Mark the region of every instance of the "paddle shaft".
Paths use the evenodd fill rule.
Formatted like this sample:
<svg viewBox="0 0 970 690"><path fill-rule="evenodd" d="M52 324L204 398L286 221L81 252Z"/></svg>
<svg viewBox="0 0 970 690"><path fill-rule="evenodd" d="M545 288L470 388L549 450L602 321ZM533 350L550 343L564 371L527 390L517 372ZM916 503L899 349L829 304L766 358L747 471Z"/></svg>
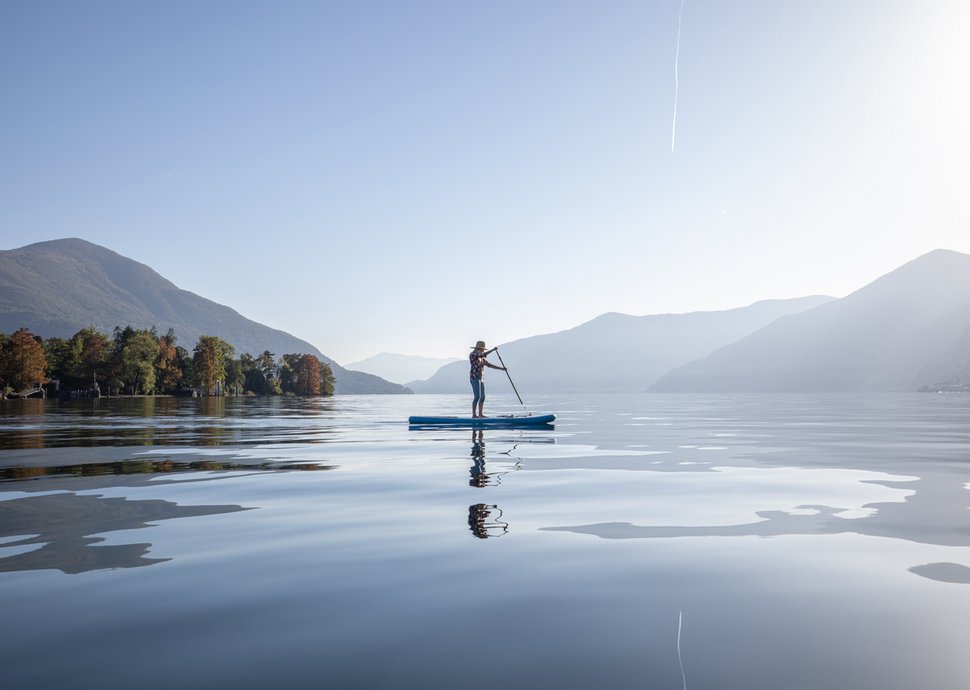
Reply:
<svg viewBox="0 0 970 690"><path fill-rule="evenodd" d="M513 382L506 366L505 365L500 353L496 346L495 350L500 362L505 370L513 389L521 405L525 407L524 403L515 386L514 382Z"/></svg>

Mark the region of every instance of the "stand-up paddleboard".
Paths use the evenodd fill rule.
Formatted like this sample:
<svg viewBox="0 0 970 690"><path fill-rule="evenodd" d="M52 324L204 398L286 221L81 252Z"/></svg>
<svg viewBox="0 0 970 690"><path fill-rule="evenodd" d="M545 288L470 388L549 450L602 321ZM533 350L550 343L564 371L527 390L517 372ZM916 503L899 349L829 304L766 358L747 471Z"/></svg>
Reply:
<svg viewBox="0 0 970 690"><path fill-rule="evenodd" d="M552 425L556 418L555 414L548 413L536 415L509 415L477 418L467 417L427 416L411 416L408 421L410 425L419 426L460 426L483 427L531 427Z"/></svg>

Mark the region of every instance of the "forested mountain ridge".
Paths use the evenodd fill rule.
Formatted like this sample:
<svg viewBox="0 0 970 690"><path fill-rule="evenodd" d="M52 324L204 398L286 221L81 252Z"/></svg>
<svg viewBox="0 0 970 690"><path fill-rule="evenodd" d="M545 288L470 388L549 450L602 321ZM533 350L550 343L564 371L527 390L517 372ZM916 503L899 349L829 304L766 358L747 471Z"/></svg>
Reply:
<svg viewBox="0 0 970 690"><path fill-rule="evenodd" d="M190 347L203 335L215 335L232 344L238 353L259 354L267 349L279 356L289 353L313 354L333 369L337 393L404 393L407 389L370 374L347 370L323 354L313 345L290 334L248 319L232 309L180 288L149 267L101 246L75 238L36 243L17 249L0 251L0 332L12 333L23 326L44 337L69 337L87 325L109 334L116 325L128 324L136 328L156 328L162 333L172 328L181 343Z"/></svg>

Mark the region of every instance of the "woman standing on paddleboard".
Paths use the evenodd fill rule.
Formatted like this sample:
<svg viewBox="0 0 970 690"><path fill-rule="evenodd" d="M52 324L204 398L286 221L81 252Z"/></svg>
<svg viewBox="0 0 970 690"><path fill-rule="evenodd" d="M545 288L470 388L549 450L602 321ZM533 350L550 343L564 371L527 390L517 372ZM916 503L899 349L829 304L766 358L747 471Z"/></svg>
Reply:
<svg viewBox="0 0 970 690"><path fill-rule="evenodd" d="M485 398L484 371L485 367L506 371L504 366L495 365L487 361L487 356L497 348L486 350L485 341L478 341L469 356L470 366L470 383L473 391L472 418L484 418L483 409Z"/></svg>

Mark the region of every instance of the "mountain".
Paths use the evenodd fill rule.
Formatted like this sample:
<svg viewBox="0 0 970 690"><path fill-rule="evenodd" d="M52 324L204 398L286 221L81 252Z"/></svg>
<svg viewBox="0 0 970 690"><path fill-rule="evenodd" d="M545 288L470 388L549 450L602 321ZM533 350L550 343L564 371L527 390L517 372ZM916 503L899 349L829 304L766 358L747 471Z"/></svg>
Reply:
<svg viewBox="0 0 970 690"><path fill-rule="evenodd" d="M406 383L410 381L425 379L431 376L441 367L458 360L453 358L447 359L416 356L392 353L381 353L372 357L356 362L348 364L348 368L373 374L390 381Z"/></svg>
<svg viewBox="0 0 970 690"><path fill-rule="evenodd" d="M739 341L668 373L649 389L658 392L802 392L825 391L911 391L935 382L969 381L970 367L970 256L949 250L934 250L885 275L848 296L781 319Z"/></svg>
<svg viewBox="0 0 970 690"><path fill-rule="evenodd" d="M813 308L832 299L823 295L796 299L762 301L746 307L723 311L639 316L609 313L566 331L527 338L502 345L499 351L520 392L608 392L641 391L667 372L750 334L783 316ZM468 363L463 360L444 367L428 380L407 384L416 392L464 392L468 387ZM506 375L492 370L486 376L490 392L510 391ZM499 363L494 353L489 361Z"/></svg>
<svg viewBox="0 0 970 690"><path fill-rule="evenodd" d="M246 352L254 354L269 350L278 356L287 353L313 354L333 368L337 393L407 393L405 388L366 373L346 370L318 351L313 345L290 334L247 319L232 309L179 288L149 267L95 244L79 239L62 239L33 244L19 249L0 251L0 332L11 332L23 326L44 337L69 337L83 327L92 326L108 334L116 326L142 328L156 327L161 334L173 327L181 345L191 350L200 335L215 335L231 343L239 354Z"/></svg>

